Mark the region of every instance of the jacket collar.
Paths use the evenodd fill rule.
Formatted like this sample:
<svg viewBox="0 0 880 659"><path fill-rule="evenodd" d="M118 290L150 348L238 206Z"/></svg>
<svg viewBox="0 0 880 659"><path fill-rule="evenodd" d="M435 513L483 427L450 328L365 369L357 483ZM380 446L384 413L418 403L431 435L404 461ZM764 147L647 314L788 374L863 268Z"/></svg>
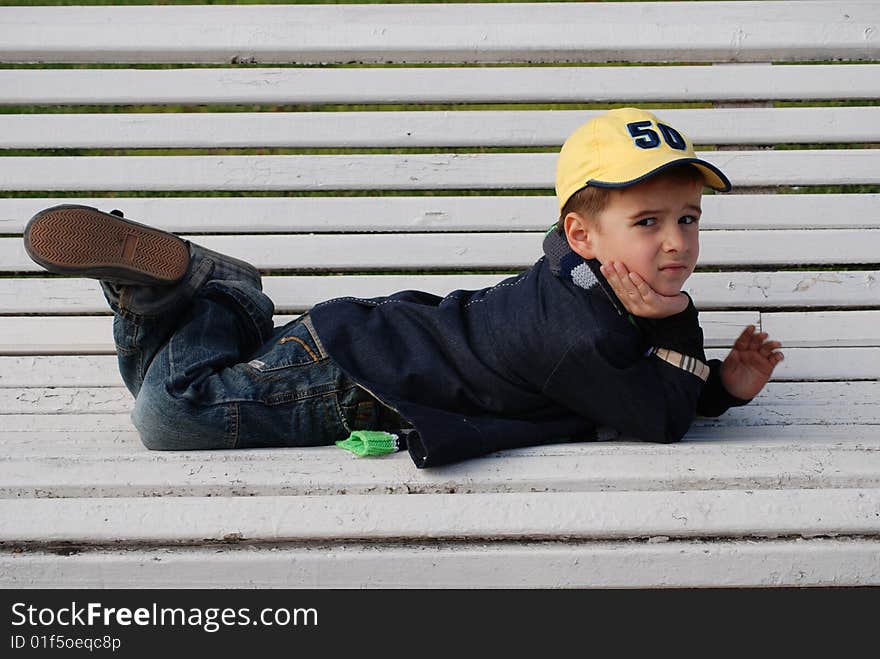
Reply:
<svg viewBox="0 0 880 659"><path fill-rule="evenodd" d="M597 259L585 259L571 249L563 234L554 227L549 229L545 236L543 243L543 250L552 274L581 288L594 293L602 292L603 296L609 300L619 315L628 317L629 313L625 308L600 270L601 262Z"/></svg>

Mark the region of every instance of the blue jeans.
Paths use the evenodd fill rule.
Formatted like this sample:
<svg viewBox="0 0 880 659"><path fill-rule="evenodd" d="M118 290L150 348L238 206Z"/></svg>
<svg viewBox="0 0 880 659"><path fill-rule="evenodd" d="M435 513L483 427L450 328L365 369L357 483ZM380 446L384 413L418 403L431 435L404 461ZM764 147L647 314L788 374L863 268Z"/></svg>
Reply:
<svg viewBox="0 0 880 659"><path fill-rule="evenodd" d="M325 352L307 313L284 326L273 326L274 303L263 293L259 271L251 265L187 241L192 255L188 272L178 284L158 287L122 285L101 281L102 290L114 314L113 330L122 380L136 399L131 418L147 449L178 450L328 445L346 438L353 429L396 429L407 426L398 415L352 381Z"/></svg>

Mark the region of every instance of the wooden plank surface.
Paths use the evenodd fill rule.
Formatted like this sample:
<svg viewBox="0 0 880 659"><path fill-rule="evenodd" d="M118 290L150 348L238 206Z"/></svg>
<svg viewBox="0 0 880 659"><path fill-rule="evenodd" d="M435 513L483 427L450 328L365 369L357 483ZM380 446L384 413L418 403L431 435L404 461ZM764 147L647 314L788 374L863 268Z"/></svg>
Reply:
<svg viewBox="0 0 880 659"><path fill-rule="evenodd" d="M726 424L736 419L737 425L770 425L781 422L798 425L820 424L828 419L828 412L832 407L835 414L859 424L880 424L880 407L875 402L880 399L880 381L822 382L789 382L771 381L748 406L728 410L721 418ZM18 388L0 388L0 415L130 414L134 403L133 396L121 386L91 387L53 386ZM75 451L79 440L49 445L25 439L22 434L20 442L33 442L32 447L35 451L53 452L65 447ZM23 433L40 431L39 421L21 418L19 424ZM19 446L19 440L13 440L8 432L3 438L4 446ZM87 442L93 441L87 437L82 439Z"/></svg>
<svg viewBox="0 0 880 659"><path fill-rule="evenodd" d="M362 479L342 472L349 468L339 461L354 460L351 470L363 470L367 462L333 447L238 449L215 451L150 451L142 444L128 413L58 414L5 415L2 439L10 452L5 469L6 485L14 496L73 496L86 495L154 496L158 489L173 482L183 495L261 493L268 494L317 493L320 479L301 483L290 483L279 474L293 461L310 476L325 469L336 475L324 484L343 494ZM658 459L676 465L669 474L656 472L657 479L633 472L622 489L637 489L638 478L659 484L650 488L676 488L684 482L705 490L721 474L727 487L787 484L800 487L815 487L817 459L835 466L827 483L874 486L877 481L876 444L878 436L875 411L864 405L841 402L838 394L831 400L797 406L758 405L724 413L736 418L734 424L721 417L697 417L685 437L676 446L713 446L712 459L696 457L689 449L673 449L683 462L665 456ZM666 455L657 444L647 444L604 428L598 444L553 444L541 449L513 449L490 456L492 460L511 458L575 457L585 450L607 469L610 464L594 446L601 445L612 447L613 454L634 455L636 471L653 468L650 461ZM386 465L367 478L364 491L420 491L421 485L412 482L393 489L379 479L388 477ZM738 472L728 463L733 455L741 463L743 454L761 452L751 472ZM571 483L592 483L589 489L619 489L613 480L606 483L598 471L584 481L573 479ZM706 463L712 479L693 473L693 459ZM437 492L460 487L445 476ZM779 470L784 462L795 471L780 482ZM483 486L469 482L462 491L482 491ZM286 461L276 468L262 464L278 459ZM280 478L284 485L277 489L270 478ZM311 465L310 459L326 462L326 467ZM411 470L411 463L404 460L398 467ZM628 445L642 447L631 452L624 450ZM788 454L806 451L800 458ZM849 453L866 455L849 459ZM855 411L853 419L842 415ZM534 485L532 491L548 489ZM768 416L778 412L774 422ZM230 469L237 475L230 480ZM825 417L818 416L823 406Z"/></svg>
<svg viewBox="0 0 880 659"><path fill-rule="evenodd" d="M0 355L0 388L17 387L117 387L122 385L115 355L32 355L6 356ZM880 356L872 348L824 348L814 352L807 348L785 348L785 361L776 368L774 379L781 380L816 379L843 380L878 380L877 372L880 368ZM724 349L711 348L705 352L708 359L724 359L728 351ZM821 378L815 376L824 371L829 377ZM791 377L781 377L786 371ZM792 366L800 360L801 366Z"/></svg>
<svg viewBox="0 0 880 659"><path fill-rule="evenodd" d="M300 63L421 62L713 61L877 59L880 41L875 35L880 16L876 2L763 2L758 10L749 2L627 3L565 3L513 4L281 6L46 7L4 8L0 15L0 60L16 62L40 61L73 62L296 62Z"/></svg>
<svg viewBox="0 0 880 659"><path fill-rule="evenodd" d="M738 442L749 446L789 445L812 441L840 447L844 441L856 451L870 446L877 434L876 409L870 409L870 403L840 400L845 391L843 385L860 385L866 383L853 380L822 382L786 382L772 380L768 385L790 384L803 386L825 384L832 388L826 399L806 399L802 405L793 405L788 401L767 399L761 404L743 406L741 410L730 410L724 414L737 418L737 424L725 425L726 417L696 417L685 439L687 443ZM2 415L4 440L16 447L31 446L26 455L16 457L35 458L52 457L49 449L40 451L42 446L51 447L51 452L70 453L65 448L68 444L102 451L111 446L118 446L118 452L129 453L132 447L152 460L161 462L186 453L191 458L201 456L205 459L211 454L203 451L187 452L149 452L140 443L129 412L106 413L102 412L76 413L58 411L49 414L35 413ZM652 446L659 451L657 444L647 444L620 434L609 428L603 428L598 441L604 444L631 440L641 446ZM28 392L35 389L15 389L11 395L34 398ZM231 459L228 449L217 454L221 461ZM111 387L116 390L124 388L119 378ZM366 462L346 453L343 457L355 459L356 465ZM311 448L303 449L274 449L270 451L283 450L311 452ZM262 449L250 449L245 452L251 457ZM852 420L843 415L851 412L855 414ZM522 455L533 455L531 451L523 449ZM331 454L339 455L340 449L334 449ZM770 414L778 414L774 421Z"/></svg>
<svg viewBox="0 0 880 659"><path fill-rule="evenodd" d="M744 308L751 309L790 307L841 308L877 305L880 300L880 271L875 270L828 271L757 272L695 272L683 286L701 311ZM300 313L322 301L345 296L376 297L404 290L419 290L442 296L456 289L471 290L492 286L516 272L512 271L506 274L471 275L467 274L403 274L262 276L264 292L274 301L277 313L289 314ZM14 277L0 279L0 315L108 314L109 308L97 281L83 278Z"/></svg>
<svg viewBox="0 0 880 659"><path fill-rule="evenodd" d="M4 115L0 128L0 144L5 149L76 148L225 148L250 147L299 148L432 147L512 147L561 146L569 134L602 111L557 110L508 111L351 112L342 121L336 112L41 114ZM873 142L879 139L880 106L855 107L652 110L660 117L688 136L696 144L771 144L785 143L835 144L847 142Z"/></svg>
<svg viewBox="0 0 880 659"><path fill-rule="evenodd" d="M329 544L325 543L262 547L255 545L208 545L200 547L118 548L93 549L77 546L74 551L8 549L0 551L0 588L408 588L592 588L880 586L880 542L872 538L832 538L756 540L677 540L658 537L642 543L612 541L470 542L357 543Z"/></svg>
<svg viewBox="0 0 880 659"><path fill-rule="evenodd" d="M117 207L135 221L178 233L259 233L458 232L465 231L486 232L543 231L556 221L559 213L555 197L551 195L529 196L451 196L278 197L274 196L233 197L45 197L0 199L0 234L22 233L29 218L42 209L64 203L84 204L108 211ZM701 231L759 229L880 229L880 193L822 194L705 194L702 199Z"/></svg>
<svg viewBox="0 0 880 659"><path fill-rule="evenodd" d="M719 64L699 66L604 67L600 66L373 68L194 68L161 70L139 69L50 69L0 70L0 85L4 90L0 104L24 105L263 104L518 103L635 103L712 101L729 102L753 102L757 100L828 100L845 99L874 100L880 93L876 64L819 65Z"/></svg>
<svg viewBox="0 0 880 659"><path fill-rule="evenodd" d="M705 346L710 348L731 346L745 326L752 324L782 341L786 348L817 347L880 347L880 311L874 310L842 311L762 313L751 311L701 312L699 321L704 333ZM112 333L112 317L42 316L0 316L0 354L81 354L114 352ZM276 328L297 318L291 315L276 314L274 321Z"/></svg>
<svg viewBox="0 0 880 659"><path fill-rule="evenodd" d="M875 346L839 347L787 347L785 334L774 334L771 339L782 341L785 358L774 370L773 378L777 380L841 380L880 379L880 348ZM105 331L88 327L93 321L76 319L67 324L70 328L89 331L85 337L78 340L67 339L62 341L53 335L45 339L45 343L39 343L40 336L22 339L15 328L30 328L40 323L14 325L4 318L4 336L3 354L8 360L20 354L23 360L37 360L44 355L41 368L50 368L54 360L60 360L66 357L112 355L114 351L108 319L103 319ZM69 374L55 370L26 374L17 373L13 370L28 362L1 361L0 368L9 368L8 372L0 372L0 386L64 386L74 378L73 382L86 386L94 386L94 382L110 382L114 385L119 385L119 376L115 372L115 357L112 365L101 362L91 362L109 370L105 374L76 372ZM707 359L725 359L730 347L712 347L713 343L730 345L732 341L710 341L706 351ZM727 331L744 329L745 323L728 324ZM75 361L65 362L65 367L74 368Z"/></svg>
<svg viewBox="0 0 880 659"><path fill-rule="evenodd" d="M761 329L777 337L784 337L785 345L790 347L821 346L833 347L875 345L880 345L880 310L851 312L809 311L770 313L761 314Z"/></svg>
<svg viewBox="0 0 880 659"><path fill-rule="evenodd" d="M115 354L111 316L22 316L0 317L0 354ZM824 345L831 342L825 334L828 322L852 327L835 341L837 345L880 346L880 333L876 325L877 312L830 312L818 321L800 329L799 345ZM703 312L700 317L707 346L730 346L744 327L751 323L759 327L762 319L759 313L751 311L734 312ZM295 319L293 315L275 314L274 326L282 326Z"/></svg>
<svg viewBox="0 0 880 659"><path fill-rule="evenodd" d="M129 190L160 191L239 190L264 191L357 190L553 189L557 153L443 154L300 155L154 156L59 156L31 157L9 156L0 158L0 190L124 191ZM820 185L875 185L880 183L880 149L831 149L802 151L727 151L697 152L699 156L722 169L735 186Z"/></svg>
<svg viewBox="0 0 880 659"><path fill-rule="evenodd" d="M732 490L660 492L576 492L437 494L415 496L380 494L312 495L284 497L133 497L0 499L0 542L150 543L219 542L228 539L263 542L422 539L548 539L573 538L611 540L655 537L718 538L843 535L880 536L880 489L786 489L742 491Z"/></svg>
<svg viewBox="0 0 880 659"><path fill-rule="evenodd" d="M705 345L712 348L730 346L746 325L753 324L783 341L785 348L814 347L880 347L880 310L861 310L856 311L825 311L762 313L752 311L702 312L699 320L704 333ZM42 316L0 316L0 352L6 354L77 354L114 351L112 336L112 317ZM277 328L294 320L297 316L276 314L274 323Z"/></svg>
<svg viewBox="0 0 880 659"><path fill-rule="evenodd" d="M14 387L75 386L119 386L123 383L117 369L117 357L109 355L38 355L0 356L0 388ZM784 348L785 359L774 371L774 379L778 381L821 380L880 380L880 352L875 348L845 347L841 348ZM708 348L706 352L707 359L724 359L729 350L724 348Z"/></svg>
<svg viewBox="0 0 880 659"><path fill-rule="evenodd" d="M308 272L434 270L520 270L532 266L542 255L543 233L510 233L488 234L445 233L441 234L412 234L405 237L390 234L360 235L253 235L245 240L238 236L181 236L207 248L247 261L262 270ZM768 232L713 231L702 234L699 260L700 267L765 267L810 264L875 264L880 253L880 229L873 230L783 230ZM0 238L0 260L6 271L16 273L46 273L43 268L29 258L21 238Z"/></svg>
<svg viewBox="0 0 880 659"><path fill-rule="evenodd" d="M102 387L117 387L123 384L118 371L118 362L115 355L87 355L83 356L60 356L56 357L32 356L0 356L0 388L45 386L47 381L51 380L53 386Z"/></svg>
<svg viewBox="0 0 880 659"><path fill-rule="evenodd" d="M697 420L680 443L668 445L643 443L622 437L612 441L554 444L504 451L452 465L419 471L405 452L373 459L359 458L334 446L207 451L149 451L142 445L127 414L45 415L4 415L3 443L10 447L0 464L0 499L110 497L162 497L299 496L365 494L478 493L620 491L737 491L803 489L877 488L880 481L880 433L876 424L835 423L787 425L718 426Z"/></svg>
<svg viewBox="0 0 880 659"><path fill-rule="evenodd" d="M812 380L880 380L880 352L876 348L862 347L852 347L796 348L782 347L785 358L774 370L773 379L781 381ZM725 359L730 349L707 348L706 353L707 359ZM773 340L780 340L785 347L785 336L773 336Z"/></svg>

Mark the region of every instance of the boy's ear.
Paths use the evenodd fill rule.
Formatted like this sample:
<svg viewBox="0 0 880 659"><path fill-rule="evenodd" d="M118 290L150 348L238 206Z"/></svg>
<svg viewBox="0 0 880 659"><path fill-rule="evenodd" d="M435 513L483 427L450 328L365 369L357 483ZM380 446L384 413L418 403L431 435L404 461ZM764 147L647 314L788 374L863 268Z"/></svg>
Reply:
<svg viewBox="0 0 880 659"><path fill-rule="evenodd" d="M584 217L578 213L574 212L569 212L564 219L564 230L568 243L572 250L581 256L586 259L596 258L593 240L593 230L590 225Z"/></svg>

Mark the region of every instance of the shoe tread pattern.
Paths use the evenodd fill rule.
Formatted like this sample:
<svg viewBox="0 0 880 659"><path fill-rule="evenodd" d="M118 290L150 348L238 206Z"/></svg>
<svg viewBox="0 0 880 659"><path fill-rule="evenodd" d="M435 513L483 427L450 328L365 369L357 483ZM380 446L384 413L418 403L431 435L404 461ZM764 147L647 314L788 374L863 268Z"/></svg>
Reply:
<svg viewBox="0 0 880 659"><path fill-rule="evenodd" d="M136 281L172 283L182 278L188 268L189 254L186 244L177 236L86 207L72 207L51 208L37 215L29 225L25 242L33 259L51 271L73 274L100 274L109 278L114 274L124 278L129 277Z"/></svg>

